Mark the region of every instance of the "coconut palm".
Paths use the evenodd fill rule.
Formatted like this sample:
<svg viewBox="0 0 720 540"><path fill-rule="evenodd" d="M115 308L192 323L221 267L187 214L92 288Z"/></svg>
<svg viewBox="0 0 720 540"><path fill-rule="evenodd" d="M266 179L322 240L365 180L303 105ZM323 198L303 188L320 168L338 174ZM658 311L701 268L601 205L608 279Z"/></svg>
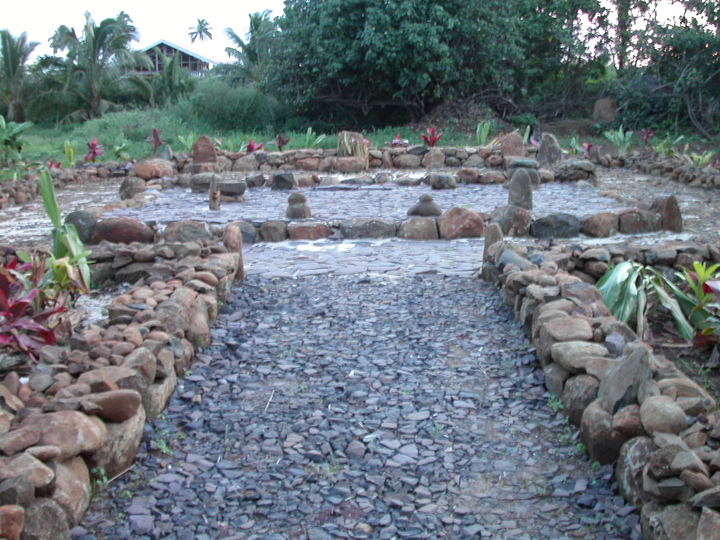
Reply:
<svg viewBox="0 0 720 540"><path fill-rule="evenodd" d="M212 39L212 33L209 31L212 29L207 21L207 20L198 18L196 26L192 27L189 27L190 32L188 34L191 39L191 41L193 44L197 38L201 41L207 39Z"/></svg>
<svg viewBox="0 0 720 540"><path fill-rule="evenodd" d="M8 30L1 30L0 35L0 102L6 107L8 120L22 122L25 118L25 105L30 92L29 80L25 64L38 42L27 42L27 34L23 32L18 38L13 37Z"/></svg>
<svg viewBox="0 0 720 540"><path fill-rule="evenodd" d="M245 41L230 28L225 29L225 34L236 47L227 47L225 51L231 59L237 61L234 65L237 69L243 82L257 83L262 79L266 62L269 56L270 42L276 26L270 18L270 10L249 14L249 27Z"/></svg>
<svg viewBox="0 0 720 540"><path fill-rule="evenodd" d="M51 46L55 52L66 51L66 58L46 57L39 62L40 67L46 69L46 75L53 77L63 85L63 91L75 97L79 103L78 110L72 112L73 119L98 117L113 105L109 97L118 94L119 88L131 89L149 99L151 91L148 81L133 71L139 69L151 69L151 63L146 54L129 50L129 44L137 38L137 31L128 15L122 11L116 18L109 18L96 25L89 13L85 13L86 23L80 36L74 30L63 25L58 28L50 41Z"/></svg>

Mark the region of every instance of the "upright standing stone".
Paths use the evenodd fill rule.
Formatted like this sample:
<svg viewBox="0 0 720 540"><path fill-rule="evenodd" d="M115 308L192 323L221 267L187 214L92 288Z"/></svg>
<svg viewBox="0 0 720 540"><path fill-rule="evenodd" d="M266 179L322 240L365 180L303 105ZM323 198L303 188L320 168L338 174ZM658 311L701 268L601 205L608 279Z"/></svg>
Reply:
<svg viewBox="0 0 720 540"><path fill-rule="evenodd" d="M217 175L213 174L210 183L208 195L209 197L209 209L215 211L220 210L220 190L218 186Z"/></svg>
<svg viewBox="0 0 720 540"><path fill-rule="evenodd" d="M488 249L494 244L503 240L503 231L498 223L491 223L485 228L484 235L484 241L483 262L489 261Z"/></svg>
<svg viewBox="0 0 720 540"><path fill-rule="evenodd" d="M306 203L306 199L304 195L296 192L291 194L288 198L288 207L286 211L286 216L290 219L305 219L311 217L311 212L309 207Z"/></svg>
<svg viewBox="0 0 720 540"><path fill-rule="evenodd" d="M501 151L503 156L524 156L526 155L522 137L519 133L513 131L505 136L501 142Z"/></svg>
<svg viewBox="0 0 720 540"><path fill-rule="evenodd" d="M217 161L217 155L213 141L208 137L203 135L196 140L192 148L192 159L194 163L213 163Z"/></svg>
<svg viewBox="0 0 720 540"><path fill-rule="evenodd" d="M537 153L537 159L540 165L552 165L562 159L562 150L557 140L553 134L543 132L540 146Z"/></svg>
<svg viewBox="0 0 720 540"><path fill-rule="evenodd" d="M662 197L654 200L650 209L660 213L661 229L676 232L682 232L683 228L683 224L682 217L676 197L673 195L666 197Z"/></svg>
<svg viewBox="0 0 720 540"><path fill-rule="evenodd" d="M532 191L532 181L527 171L522 168L516 168L513 173L510 181L508 185L508 201L509 205L518 206L529 210L533 209Z"/></svg>

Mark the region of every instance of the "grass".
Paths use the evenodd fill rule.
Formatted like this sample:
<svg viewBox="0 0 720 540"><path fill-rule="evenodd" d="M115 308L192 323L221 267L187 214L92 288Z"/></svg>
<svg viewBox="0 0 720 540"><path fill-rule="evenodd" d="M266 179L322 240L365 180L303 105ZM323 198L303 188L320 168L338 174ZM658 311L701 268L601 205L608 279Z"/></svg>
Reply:
<svg viewBox="0 0 720 540"><path fill-rule="evenodd" d="M81 160L87 151L87 143L96 137L105 150L99 161L121 160L120 149L135 161L152 156L152 148L146 140L151 134L153 128L157 128L162 140L176 152L187 151L187 141L193 141L200 135L206 135L218 141L221 148L235 152L250 139L264 144L264 150L271 151L277 150L274 131L263 132L242 130L222 131L210 128L207 124L198 121L191 124L185 121L171 108L161 109L135 110L109 113L100 118L80 124L53 126L34 125L24 138L23 158L32 161L45 162L51 159L65 163L64 141L69 141L75 151L76 160ZM411 144L422 144L420 131L407 127L390 127L363 132L375 147L388 146L397 133ZM437 146L474 146L474 135L461 132L448 128ZM305 131L283 132L290 140L284 150L304 148ZM327 134L326 138L319 144L319 148L337 148L337 134Z"/></svg>

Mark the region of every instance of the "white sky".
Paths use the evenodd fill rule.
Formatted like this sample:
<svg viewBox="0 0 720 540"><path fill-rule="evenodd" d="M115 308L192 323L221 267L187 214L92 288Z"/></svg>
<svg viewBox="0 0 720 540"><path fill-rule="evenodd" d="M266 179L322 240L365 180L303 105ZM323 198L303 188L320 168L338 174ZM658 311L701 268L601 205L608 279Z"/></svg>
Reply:
<svg viewBox="0 0 720 540"><path fill-rule="evenodd" d="M231 44L223 32L228 26L244 38L248 28L248 14L271 9L271 17L282 15L284 0L262 0L253 2L245 0L220 1L216 0L193 1L185 0L168 1L162 0L123 0L119 2L91 2L87 0L26 0L13 2L4 8L0 24L0 29L7 29L15 36L27 31L29 41L40 42L32 58L45 54L52 54L48 41L58 26L63 24L75 29L79 35L85 22L84 13L89 10L97 25L104 18L117 16L120 11L128 13L139 32L139 41L132 46L139 49L163 39L203 56L215 62L224 62L229 59L223 49ZM189 27L196 25L198 18L207 19L214 39L192 43L188 35Z"/></svg>

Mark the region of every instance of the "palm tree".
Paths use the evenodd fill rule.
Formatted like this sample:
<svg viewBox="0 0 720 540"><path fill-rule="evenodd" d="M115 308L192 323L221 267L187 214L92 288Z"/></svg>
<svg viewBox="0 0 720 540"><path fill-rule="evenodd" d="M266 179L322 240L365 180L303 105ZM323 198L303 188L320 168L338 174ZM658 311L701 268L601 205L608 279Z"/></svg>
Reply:
<svg viewBox="0 0 720 540"><path fill-rule="evenodd" d="M85 12L86 22L81 37L74 30L64 25L58 28L50 41L51 46L55 52L62 50L67 51L65 59L54 57L42 59L41 64L53 69L54 75L62 80L64 91L74 94L82 104L73 116L80 117L98 117L112 105L107 97L117 93L119 87L132 87L149 98L151 91L148 81L131 71L138 69L151 69L150 59L143 53L129 50L129 45L137 36L137 31L128 15L122 11L116 18L109 18L96 25L89 13Z"/></svg>
<svg viewBox="0 0 720 540"><path fill-rule="evenodd" d="M196 39L200 39L202 41L207 38L208 39L212 39L212 33L210 32L211 28L207 20L198 18L196 26L192 27L193 26L189 27L190 32L188 34L191 39L191 42L194 43Z"/></svg>
<svg viewBox="0 0 720 540"><path fill-rule="evenodd" d="M13 37L8 30L1 30L0 35L0 100L7 109L7 120L21 122L25 120L25 105L30 92L29 80L25 65L30 55L38 44L37 42L27 42L27 34L23 32L18 38Z"/></svg>
<svg viewBox="0 0 720 540"><path fill-rule="evenodd" d="M249 14L249 29L245 41L229 27L225 31L226 36L234 43L236 47L227 47L225 51L231 59L235 59L242 79L247 82L256 83L262 79L266 62L269 56L270 42L276 26L270 18L270 10Z"/></svg>

